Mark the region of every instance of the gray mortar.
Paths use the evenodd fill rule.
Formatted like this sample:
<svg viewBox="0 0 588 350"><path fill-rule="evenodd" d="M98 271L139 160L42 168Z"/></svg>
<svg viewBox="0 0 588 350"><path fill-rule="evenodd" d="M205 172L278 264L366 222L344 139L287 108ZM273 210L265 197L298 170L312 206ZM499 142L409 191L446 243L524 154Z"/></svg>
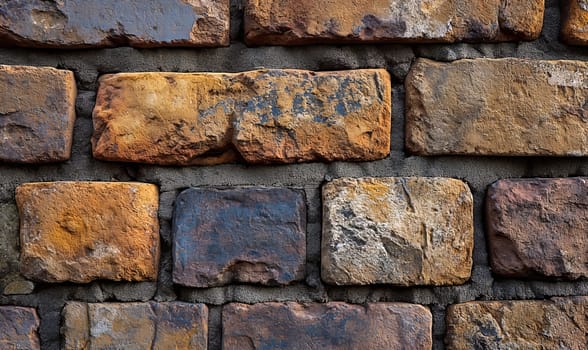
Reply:
<svg viewBox="0 0 588 350"><path fill-rule="evenodd" d="M0 296L0 304L36 306L41 319L40 333L42 349L60 349L60 311L67 299L91 302L156 300L161 301L178 300L207 303L210 307L209 330L209 350L221 350L221 305L231 302L252 303L270 301L344 301L354 303L385 301L411 302L429 306L433 314L434 349L444 349L445 311L448 304L476 300L515 299L541 299L553 296L588 295L588 281L553 282L500 279L493 277L489 268L484 226L483 204L487 186L500 178L588 176L588 158L416 157L404 152L404 90L402 83L415 57L425 57L441 61L485 57L518 57L536 59L587 59L588 48L566 46L559 41L559 1L546 0L546 18L541 38L533 42L492 44L314 46L306 47L270 47L248 48L242 43L240 0L232 0L231 47L215 49L161 49L141 50L128 48L70 51L9 48L0 49L0 64L49 66L74 70L78 85L77 114L72 160L60 164L36 166L0 164L0 210L0 218L14 218L14 192L17 185L28 182L65 180L138 181L159 184L161 193L159 214L163 246L159 282L137 284L105 282L96 282L85 285L63 284L37 284L33 293L28 295ZM381 67L387 69L394 77L392 154L384 160L365 163L338 162L330 164L315 163L275 166L256 166L233 164L208 167L162 167L97 161L91 157L90 138L92 131L91 116L98 76L105 73L137 71L198 71L235 72L263 68L296 68L314 70L334 70ZM330 178L363 176L443 176L464 179L472 189L475 205L475 241L474 264L471 281L461 286L400 288L389 286L337 287L324 285L320 279L321 185ZM307 276L304 282L281 288L239 285L206 289L181 288L173 285L171 278L171 219L174 201L180 190L192 186L225 187L243 185L294 187L306 191L308 209ZM0 240L14 243L18 236L17 224L0 223ZM14 252L0 251L0 255L9 254L9 267L18 266Z"/></svg>

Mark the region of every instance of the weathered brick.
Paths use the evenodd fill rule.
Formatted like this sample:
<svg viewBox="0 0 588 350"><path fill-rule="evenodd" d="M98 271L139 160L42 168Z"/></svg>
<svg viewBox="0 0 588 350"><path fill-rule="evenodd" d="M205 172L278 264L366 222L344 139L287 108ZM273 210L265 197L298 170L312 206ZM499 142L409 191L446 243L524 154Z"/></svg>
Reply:
<svg viewBox="0 0 588 350"><path fill-rule="evenodd" d="M507 277L530 278L558 278L575 279L588 276L588 242L586 242L586 222L588 222L588 180L584 178L567 178L563 179L535 179L501 180L495 183L489 188L486 205L486 217L490 258L493 272Z"/></svg>
<svg viewBox="0 0 588 350"><path fill-rule="evenodd" d="M174 282L182 285L196 287L210 287L236 282L271 284L286 284L304 278L306 250L306 209L303 195L293 190L285 189L247 188L231 190L189 189L181 193L176 200L173 223L173 255L174 261L173 278Z"/></svg>
<svg viewBox="0 0 588 350"><path fill-rule="evenodd" d="M44 67L10 66L0 65L0 162L33 163L42 163L64 161L70 157L75 116L76 84L72 72ZM2 17L0 9L0 21Z"/></svg>
<svg viewBox="0 0 588 350"><path fill-rule="evenodd" d="M188 165L226 163L241 158L250 163L284 163L345 160L362 161L381 159L388 155L390 147L391 103L390 75L383 69L331 72L314 72L294 70L266 70L231 74L211 73L128 73L102 76L93 115L94 133L92 140L94 156L101 160L135 162L168 165Z"/></svg>
<svg viewBox="0 0 588 350"><path fill-rule="evenodd" d="M440 63L420 58L413 66L406 79L406 146L410 152L420 155L437 155L452 154L526 156L531 155L554 156L588 156L588 122L585 105L588 100L588 63L579 61L545 61L508 58L504 59L486 59L462 60L451 63Z"/></svg>
<svg viewBox="0 0 588 350"><path fill-rule="evenodd" d="M585 28L588 24L588 1L584 0L563 0L562 2L561 20L562 24L561 31L561 36L564 41L569 44L580 45L588 45L588 33Z"/></svg>
<svg viewBox="0 0 588 350"><path fill-rule="evenodd" d="M37 332L39 327L39 319L35 309L31 308L12 306L0 306L0 349L24 349L35 350L40 349L40 344Z"/></svg>
<svg viewBox="0 0 588 350"><path fill-rule="evenodd" d="M570 298L554 298L550 300L532 301L491 301L471 302L449 306L447 313L447 326L446 341L447 349L455 350L486 349L567 349L579 350L586 349L586 335L588 331L588 325L586 315L588 315L588 297L574 297Z"/></svg>
<svg viewBox="0 0 588 350"><path fill-rule="evenodd" d="M460 180L443 178L366 178L358 179L344 178L332 181L323 187L323 201L322 266L322 279L328 283L342 285L386 283L405 286L414 285L446 285L463 283L470 277L472 262L473 238L473 200L468 186Z"/></svg>
<svg viewBox="0 0 588 350"><path fill-rule="evenodd" d="M89 0L50 1L37 0L26 1L3 1L0 5L0 44L29 47L76 48L93 47L103 47L127 45L138 47L181 46L225 46L229 44L229 0L202 1L188 0L152 0L148 1L128 0L124 1L112 0L103 0L98 2Z"/></svg>
<svg viewBox="0 0 588 350"><path fill-rule="evenodd" d="M245 10L244 26L247 43L251 45L292 45L326 43L355 43L388 42L398 43L411 42L421 43L466 41L470 42L522 40L532 40L539 37L543 24L544 0L445 0L441 1L369 0L318 1L304 0L247 0Z"/></svg>
<svg viewBox="0 0 588 350"><path fill-rule="evenodd" d="M82 182L55 182L51 183L30 183L19 186L16 190L16 199L20 215L20 238L21 247L20 268L23 275L30 279L49 282L59 282L68 281L83 283L98 279L137 281L156 279L159 257L159 227L157 218L158 202L158 189L155 185L136 183Z"/></svg>
<svg viewBox="0 0 588 350"><path fill-rule="evenodd" d="M64 350L119 349L124 348L131 349L207 349L208 321L208 310L205 304L193 304L181 302L115 303L92 303L68 302L62 311L63 321L61 331L64 337Z"/></svg>
<svg viewBox="0 0 588 350"><path fill-rule="evenodd" d="M431 349L432 345L431 333L432 319L430 311L419 305L399 303L369 303L365 305L355 305L338 302L332 302L324 304L284 302L285 303L267 303L250 305L235 303L226 305L223 309L222 321L223 327L223 350L282 349L400 349Z"/></svg>

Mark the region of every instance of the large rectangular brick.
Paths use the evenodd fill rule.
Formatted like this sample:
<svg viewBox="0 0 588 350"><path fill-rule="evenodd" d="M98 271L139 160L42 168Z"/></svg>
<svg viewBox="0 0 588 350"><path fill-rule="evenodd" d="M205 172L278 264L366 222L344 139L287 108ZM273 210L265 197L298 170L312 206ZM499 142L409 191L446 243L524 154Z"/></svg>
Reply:
<svg viewBox="0 0 588 350"><path fill-rule="evenodd" d="M14 45L28 47L72 48L103 47L127 45L137 47L186 46L227 46L229 42L229 0L200 1L188 0L151 0L147 1L133 0L103 0L99 1L87 0L49 1L41 0L29 0L25 1L0 1L0 45Z"/></svg>
<svg viewBox="0 0 588 350"><path fill-rule="evenodd" d="M473 236L473 198L467 185L460 180L444 178L416 178L363 178L359 179L345 178L335 180L323 186L323 222L321 258L322 277L325 282L340 285L360 285L385 283L404 286L419 285L447 285L464 283L470 276L472 264Z"/></svg>
<svg viewBox="0 0 588 350"><path fill-rule="evenodd" d="M61 331L64 338L63 350L133 349L149 349L153 350L166 349L207 350L208 324L208 310L205 304L193 304L181 302L158 302L136 303L94 303L68 302L62 312L63 319Z"/></svg>
<svg viewBox="0 0 588 350"><path fill-rule="evenodd" d="M42 163L64 161L70 157L75 116L76 85L73 72L44 67L12 66L0 65L0 162L33 163Z"/></svg>
<svg viewBox="0 0 588 350"><path fill-rule="evenodd" d="M561 36L564 41L569 44L582 45L588 45L588 33L585 28L588 24L588 2L584 0L561 0L562 7L561 14Z"/></svg>
<svg viewBox="0 0 588 350"><path fill-rule="evenodd" d="M588 276L588 242L586 241L588 216L588 178L563 178L561 179L517 179L501 180L493 184L488 191L486 203L486 217L490 260L493 272L503 276L521 278L558 278L575 279Z"/></svg>
<svg viewBox="0 0 588 350"><path fill-rule="evenodd" d="M406 78L406 146L410 152L420 155L437 155L460 154L466 155L545 156L588 156L588 120L585 105L588 101L588 87L586 80L588 73L588 63L579 61L545 61L508 58L504 59L486 59L462 60L450 63L441 63L423 59L417 60Z"/></svg>
<svg viewBox="0 0 588 350"><path fill-rule="evenodd" d="M234 161L241 158L250 163L289 163L311 161L333 161L340 160L363 161L386 158L390 149L391 105L390 75L382 68L333 72L315 72L296 70L268 70L239 73L127 73L101 76L94 114L93 155L102 160L171 165L215 164Z"/></svg>
<svg viewBox="0 0 588 350"><path fill-rule="evenodd" d="M176 200L173 222L173 258L174 262L173 277L174 282L182 285L196 287L210 287L236 282L257 283L273 285L282 285L304 278L306 253L306 209L304 197L301 193L288 189L253 188L228 190L198 189L194 188L183 191Z"/></svg>
<svg viewBox="0 0 588 350"><path fill-rule="evenodd" d="M49 182L24 184L16 188L16 199L20 215L20 243L21 247L20 266L21 272L25 277L35 280L49 282L59 282L68 281L84 283L97 279L103 279L133 281L156 280L159 258L159 226L157 217L158 205L158 190L155 185L135 183L93 182Z"/></svg>
<svg viewBox="0 0 588 350"><path fill-rule="evenodd" d="M399 303L369 303L365 305L355 305L338 302L330 302L325 304L286 302L282 303L267 303L250 305L235 303L224 306L222 315L223 333L223 350L281 349L295 350L312 349L348 350L388 349L423 350L432 348L432 317L429 310L419 305Z"/></svg>
<svg viewBox="0 0 588 350"><path fill-rule="evenodd" d="M520 40L532 40L539 37L543 24L544 0L440 0L434 1L412 0L350 0L328 1L296 0L246 0L244 22L246 43L252 45L292 45L326 43L377 43L382 42L405 43L457 42L461 41L474 42Z"/></svg>
<svg viewBox="0 0 588 350"><path fill-rule="evenodd" d="M566 349L581 350L586 349L586 334L588 334L588 297L572 297L570 298L554 298L550 300L532 301L479 301L452 305L448 307L447 318L446 344L448 350L495 349Z"/></svg>
<svg viewBox="0 0 588 350"><path fill-rule="evenodd" d="M40 344L37 332L39 327L39 319L35 309L15 306L0 306L0 348L10 350L15 349L40 350Z"/></svg>

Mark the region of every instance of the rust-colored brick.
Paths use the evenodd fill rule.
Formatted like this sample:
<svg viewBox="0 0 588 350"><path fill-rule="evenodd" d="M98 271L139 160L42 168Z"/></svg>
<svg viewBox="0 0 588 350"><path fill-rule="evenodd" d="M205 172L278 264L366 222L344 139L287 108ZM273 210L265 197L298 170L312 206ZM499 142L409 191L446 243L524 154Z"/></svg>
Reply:
<svg viewBox="0 0 588 350"><path fill-rule="evenodd" d="M419 305L399 303L370 303L366 305L355 305L338 302L332 302L324 304L286 302L282 303L266 303L250 305L234 303L223 306L223 350L283 349L294 350L312 349L351 350L386 349L429 350L432 346L432 317L429 310Z"/></svg>
<svg viewBox="0 0 588 350"><path fill-rule="evenodd" d="M586 233L588 229L588 178L567 178L563 179L538 179L500 180L489 187L486 204L486 217L490 258L493 272L506 277L527 278L558 278L575 279L588 276L588 242L586 242Z"/></svg>
<svg viewBox="0 0 588 350"><path fill-rule="evenodd" d="M461 60L450 63L442 63L424 59L417 60L406 79L406 147L410 152L420 155L451 155L552 156L588 156L588 115L585 107L588 100L588 63L581 61L548 61L507 58L503 59L485 59Z"/></svg>
<svg viewBox="0 0 588 350"><path fill-rule="evenodd" d="M30 183L19 186L16 190L16 199L20 214L21 273L26 277L35 280L49 282L62 282L66 281L85 283L97 279L103 279L133 281L156 280L159 257L159 226L157 218L158 202L158 190L155 185L136 183L81 182L54 182L52 183Z"/></svg>
<svg viewBox="0 0 588 350"><path fill-rule="evenodd" d="M562 23L561 32L561 37L566 43L576 45L588 45L588 31L586 31L586 27L588 24L588 1L584 0L561 0L562 5L561 18Z"/></svg>
<svg viewBox="0 0 588 350"><path fill-rule="evenodd" d="M360 43L407 42L420 43L443 42L473 42L523 40L533 40L539 36L543 24L544 0L447 0L428 1L418 0L341 0L337 1L289 0L247 0L244 19L246 42L252 45L293 45L323 43Z"/></svg>
<svg viewBox="0 0 588 350"><path fill-rule="evenodd" d="M28 47L74 48L122 46L127 45L138 47L184 46L227 46L229 42L229 0L200 1L194 0L151 0L147 1L135 0L103 0L99 1L85 0L51 1L36 0L0 2L0 45L14 45Z"/></svg>
<svg viewBox="0 0 588 350"><path fill-rule="evenodd" d="M391 101L390 75L384 70L375 69L332 72L314 72L294 70L266 70L232 74L210 73L131 73L102 76L93 115L95 131L92 140L94 157L102 160L134 162L167 165L219 164L242 159L250 163L290 163L312 161L334 161L338 160L365 161L386 158L390 149Z"/></svg>
<svg viewBox="0 0 588 350"><path fill-rule="evenodd" d="M446 285L463 283L470 277L472 262L473 238L473 199L468 186L460 180L443 178L366 178L358 179L345 178L332 181L323 187L323 226L321 258L322 279L329 283L343 285L361 285L386 283L405 286L418 285Z"/></svg>
<svg viewBox="0 0 588 350"><path fill-rule="evenodd" d="M31 163L42 163L64 161L70 158L75 115L76 85L73 72L44 67L12 66L0 65L0 162Z"/></svg>
<svg viewBox="0 0 588 350"><path fill-rule="evenodd" d="M447 313L446 345L448 350L497 349L568 349L580 350L586 349L586 342L588 301L588 297L572 297L570 298L554 298L550 300L530 301L491 301L471 302L449 306Z"/></svg>

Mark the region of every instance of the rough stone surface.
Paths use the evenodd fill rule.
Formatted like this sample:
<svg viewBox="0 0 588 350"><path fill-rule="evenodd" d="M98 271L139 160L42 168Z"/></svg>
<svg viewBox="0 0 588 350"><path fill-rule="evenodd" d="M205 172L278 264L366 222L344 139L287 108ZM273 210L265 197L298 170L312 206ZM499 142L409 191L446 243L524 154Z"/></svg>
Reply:
<svg viewBox="0 0 588 350"><path fill-rule="evenodd" d="M364 161L386 158L390 150L391 106L391 89L389 73L382 69L332 72L316 72L293 70L265 70L231 74L211 73L128 73L102 76L93 115L94 133L92 140L94 157L102 160L134 162L168 165L213 164L231 162L241 158L250 163L284 163L345 160Z"/></svg>
<svg viewBox="0 0 588 350"><path fill-rule="evenodd" d="M405 286L414 285L447 285L464 283L470 276L472 264L473 236L473 200L468 186L460 180L443 178L365 178L359 179L343 178L332 181L323 187L323 229L321 254L322 278L326 283L342 285L386 283Z"/></svg>
<svg viewBox="0 0 588 350"><path fill-rule="evenodd" d="M21 272L25 277L35 280L49 282L61 282L66 281L85 283L97 279L136 281L156 279L159 259L159 226L157 218L158 202L158 189L155 185L136 183L82 182L25 183L16 189L16 199L20 215L20 239L21 247L20 266Z"/></svg>
<svg viewBox="0 0 588 350"><path fill-rule="evenodd" d="M10 273L18 269L18 259L19 255L18 242L18 214L17 207L13 204L4 204L0 203L0 280Z"/></svg>
<svg viewBox="0 0 588 350"><path fill-rule="evenodd" d="M576 45L588 45L588 32L587 28L588 24L588 1L584 0L562 0L562 13L561 36L566 43Z"/></svg>
<svg viewBox="0 0 588 350"><path fill-rule="evenodd" d="M33 308L10 306L0 306L0 348L10 350L15 349L40 350L40 345L37 331L39 327L39 319L36 312Z"/></svg>
<svg viewBox="0 0 588 350"><path fill-rule="evenodd" d="M208 321L208 310L205 304L193 304L181 302L115 303L92 303L68 302L62 311L63 321L61 331L64 337L64 350L123 349L145 349L156 350L171 349L186 350L207 349Z"/></svg>
<svg viewBox="0 0 588 350"><path fill-rule="evenodd" d="M369 303L364 306L335 302L323 304L285 302L283 303L266 303L250 305L235 303L226 305L223 309L222 321L223 327L223 350L284 349L294 350L311 349L367 349L431 349L432 343L431 334L432 318L429 310L419 305L399 303Z"/></svg>
<svg viewBox="0 0 588 350"><path fill-rule="evenodd" d="M33 163L42 163L64 161L70 158L75 117L76 85L73 72L43 67L14 66L0 65L0 162ZM0 8L0 20L2 12Z"/></svg>
<svg viewBox="0 0 588 350"><path fill-rule="evenodd" d="M535 155L548 156L588 156L588 120L585 105L588 101L588 63L579 61L545 61L508 58L504 59L486 59L462 60L451 63L440 63L424 59L417 60L406 79L406 146L410 152L420 155L444 155L449 154L523 156Z"/></svg>
<svg viewBox="0 0 588 350"><path fill-rule="evenodd" d="M8 282L3 290L3 295L22 295L31 294L34 290L35 286L33 282L20 278L16 277L9 282Z"/></svg>
<svg viewBox="0 0 588 350"><path fill-rule="evenodd" d="M306 209L303 195L297 191L286 189L249 188L232 190L189 189L180 194L176 201L173 223L173 256L174 260L173 279L175 283L193 287L211 287L237 282L283 285L304 278L306 251Z"/></svg>
<svg viewBox="0 0 588 350"><path fill-rule="evenodd" d="M420 0L338 0L320 1L302 0L246 0L244 23L246 44L254 45L293 45L323 43L366 43L391 42L398 43L411 42L420 43L465 41L470 42L490 41L531 40L539 37L543 24L544 0L444 0L440 1Z"/></svg>
<svg viewBox="0 0 588 350"><path fill-rule="evenodd" d="M463 350L478 349L567 349L580 350L586 348L586 335L588 331L587 314L588 316L588 297L574 297L572 298L555 298L545 301L503 301L471 302L449 306L447 314L447 332L446 339L447 349Z"/></svg>
<svg viewBox="0 0 588 350"><path fill-rule="evenodd" d="M559 278L574 279L588 277L588 243L586 239L588 227L588 178L566 178L564 179L531 179L501 180L495 183L489 188L486 205L486 218L490 259L493 272L502 276L522 278Z"/></svg>
<svg viewBox="0 0 588 350"><path fill-rule="evenodd" d="M69 48L102 47L128 45L136 47L181 46L225 46L229 44L229 0L152 0L148 1L130 0L123 1L113 0L103 0L98 2L91 0L48 1L42 0L29 0L27 1L3 1L0 5L0 44L34 47Z"/></svg>

